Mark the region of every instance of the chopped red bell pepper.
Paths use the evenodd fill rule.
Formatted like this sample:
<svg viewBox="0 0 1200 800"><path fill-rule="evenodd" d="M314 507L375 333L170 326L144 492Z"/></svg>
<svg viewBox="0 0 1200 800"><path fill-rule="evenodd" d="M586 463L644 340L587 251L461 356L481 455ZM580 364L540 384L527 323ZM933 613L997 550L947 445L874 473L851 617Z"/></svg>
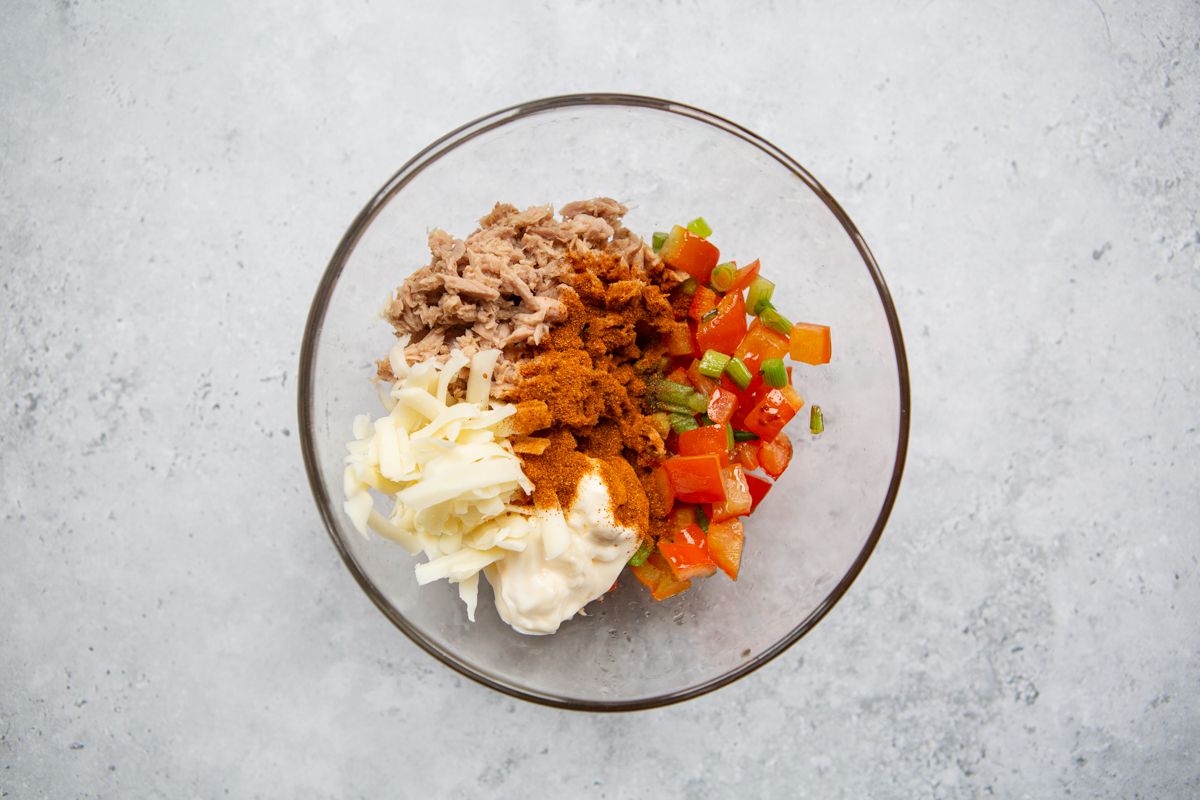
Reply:
<svg viewBox="0 0 1200 800"><path fill-rule="evenodd" d="M666 380L677 384L686 386L690 383L690 379L687 370L682 367L677 367L666 376Z"/></svg>
<svg viewBox="0 0 1200 800"><path fill-rule="evenodd" d="M688 579L681 581L675 578L669 566L661 554L653 551L642 565L629 567L637 579L650 590L653 598L660 601L685 591L692 585Z"/></svg>
<svg viewBox="0 0 1200 800"><path fill-rule="evenodd" d="M698 503L707 502L723 502L726 498L724 484L722 478L720 461L715 454L692 456L676 456L663 462L677 501Z"/></svg>
<svg viewBox="0 0 1200 800"><path fill-rule="evenodd" d="M760 448L760 441L745 441L743 442L737 442L731 459L734 462L740 463L748 472L759 468L758 452Z"/></svg>
<svg viewBox="0 0 1200 800"><path fill-rule="evenodd" d="M717 315L706 322L700 322L697 333L697 342L698 354L710 349L723 353L732 353L747 333L747 325L744 301L741 292L732 292L725 295L717 307Z"/></svg>
<svg viewBox="0 0 1200 800"><path fill-rule="evenodd" d="M786 434L781 432L771 442L763 442L759 451L759 457L760 465L766 473L774 479L778 479L790 462L793 450L790 439Z"/></svg>
<svg viewBox="0 0 1200 800"><path fill-rule="evenodd" d="M698 519L697 505L690 503L676 503L668 517L668 521L673 531L680 530L690 525L696 525L698 528Z"/></svg>
<svg viewBox="0 0 1200 800"><path fill-rule="evenodd" d="M688 379L695 390L706 397L711 397L718 385L715 381L699 372L700 359L693 359L687 370Z"/></svg>
<svg viewBox="0 0 1200 800"><path fill-rule="evenodd" d="M727 448L727 435L724 425L708 425L684 432L679 435L679 455L684 456L698 456L708 454L715 454L723 467L729 463L729 452Z"/></svg>
<svg viewBox="0 0 1200 800"><path fill-rule="evenodd" d="M727 500L721 503L713 503L710 522L722 522L734 517L748 515L751 509L752 501L742 465L738 464L733 464L722 469L722 476Z"/></svg>
<svg viewBox="0 0 1200 800"><path fill-rule="evenodd" d="M669 537L669 541L674 542L679 542L694 545L707 552L708 545L707 540L703 531L697 523L691 523L677 530Z"/></svg>
<svg viewBox="0 0 1200 800"><path fill-rule="evenodd" d="M712 421L722 424L728 423L733 417L739 405L738 396L724 386L716 386L711 394L707 414Z"/></svg>
<svg viewBox="0 0 1200 800"><path fill-rule="evenodd" d="M710 522L707 538L709 556L720 569L736 582L740 566L740 560L744 538L744 526L741 520L736 518L723 522Z"/></svg>
<svg viewBox="0 0 1200 800"><path fill-rule="evenodd" d="M667 354L671 356L678 356L693 355L696 351L696 343L690 322L676 322L663 336L667 349Z"/></svg>
<svg viewBox="0 0 1200 800"><path fill-rule="evenodd" d="M719 249L706 240L695 235L681 226L676 225L672 229L659 252L660 257L670 266L688 273L701 284L708 284L713 269L719 261Z"/></svg>
<svg viewBox="0 0 1200 800"><path fill-rule="evenodd" d="M792 327L790 335L790 356L793 360L815 365L827 364L831 359L830 327L804 323L797 323Z"/></svg>
<svg viewBox="0 0 1200 800"><path fill-rule="evenodd" d="M665 469L659 466L651 472L647 493L653 492L656 497L650 500L651 509L655 507L655 500L669 513L673 510L675 503L675 496Z"/></svg>
<svg viewBox="0 0 1200 800"><path fill-rule="evenodd" d="M798 410L792 403L799 397L789 398L781 389L770 389L761 398L750 413L745 417L744 429L757 434L765 441L773 440L796 414Z"/></svg>
<svg viewBox="0 0 1200 800"><path fill-rule="evenodd" d="M749 491L752 499L751 512L751 516L770 490L773 484L765 479L755 475L745 475Z"/></svg>
<svg viewBox="0 0 1200 800"><path fill-rule="evenodd" d="M748 288L749 286L758 275L760 270L760 263L757 258L755 261L738 271L732 286L729 290L731 292L739 292Z"/></svg>
<svg viewBox="0 0 1200 800"><path fill-rule="evenodd" d="M680 541L672 542L663 542L659 541L658 549L669 567L673 576L679 581L683 581L701 577L708 577L715 573L717 566L708 553L707 549L690 543Z"/></svg>
<svg viewBox="0 0 1200 800"><path fill-rule="evenodd" d="M762 324L759 320L755 319L745 336L734 352L734 356L741 359L751 373L758 375L762 362L770 358L781 358L788 354L789 340L787 336L782 335Z"/></svg>
<svg viewBox="0 0 1200 800"><path fill-rule="evenodd" d="M716 308L719 300L718 295L712 290L705 286L699 286L694 296L687 315L698 323L706 313Z"/></svg>

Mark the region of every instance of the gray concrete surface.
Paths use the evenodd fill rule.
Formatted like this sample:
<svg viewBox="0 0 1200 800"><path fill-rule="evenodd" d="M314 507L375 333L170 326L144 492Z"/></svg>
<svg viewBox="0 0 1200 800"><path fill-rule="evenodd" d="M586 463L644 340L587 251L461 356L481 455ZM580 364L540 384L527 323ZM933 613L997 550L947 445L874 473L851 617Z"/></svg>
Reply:
<svg viewBox="0 0 1200 800"><path fill-rule="evenodd" d="M1197 137L1200 114L1200 6L1193 2L915 2L713 4L579 2L451 4L20 2L0 8L0 251L4 408L0 423L0 796L13 798L670 797L958 798L1200 797L1200 439L1200 238ZM911 359L914 413L909 465L889 531L850 594L808 638L744 681L689 703L649 712L604 717L547 709L497 695L443 668L396 632L353 583L323 531L303 476L293 409L299 340L312 291L344 228L387 176L425 144L464 121L520 100L587 89L654 94L701 106L752 128L804 163L842 201L873 247L894 292Z"/></svg>

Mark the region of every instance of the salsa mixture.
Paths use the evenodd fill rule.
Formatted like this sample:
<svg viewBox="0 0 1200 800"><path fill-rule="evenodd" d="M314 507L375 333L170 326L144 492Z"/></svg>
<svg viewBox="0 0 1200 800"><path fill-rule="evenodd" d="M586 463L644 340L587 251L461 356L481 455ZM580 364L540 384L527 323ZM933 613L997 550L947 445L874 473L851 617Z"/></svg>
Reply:
<svg viewBox="0 0 1200 800"><path fill-rule="evenodd" d="M416 568L419 583L445 578L456 584L473 620L480 571L492 585L500 617L522 633L550 633L612 587L626 564L657 601L685 591L693 580L720 572L737 580L747 519L792 460L792 443L784 429L804 407L783 359L814 366L830 362L829 327L788 320L773 302L773 284L760 273L760 263L723 262L703 218L653 236L650 244L621 225L626 207L607 197L567 204L556 221L551 205L525 209L499 203L464 241L437 229L430 234L431 263L406 279L379 311L399 337L388 356L378 362L375 380L387 415L372 422L368 415L357 417L345 476L346 512L364 536L368 528L429 559ZM369 488L395 501L389 516L376 512ZM809 431L824 429L819 406L809 408Z"/></svg>

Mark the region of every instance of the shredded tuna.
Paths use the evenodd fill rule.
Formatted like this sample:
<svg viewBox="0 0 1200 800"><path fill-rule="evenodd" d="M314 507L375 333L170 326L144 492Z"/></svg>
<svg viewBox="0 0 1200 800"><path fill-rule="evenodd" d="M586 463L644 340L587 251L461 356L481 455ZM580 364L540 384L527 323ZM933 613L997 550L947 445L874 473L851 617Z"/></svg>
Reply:
<svg viewBox="0 0 1200 800"><path fill-rule="evenodd" d="M468 357L478 350L502 349L493 374L493 396L509 398L521 376L519 365L567 313L560 291L570 270L565 260L568 253L598 251L620 259L636 276L664 277L679 284L686 276L667 270L652 249L638 236L621 225L628 208L609 197L569 203L560 210L561 221L555 219L552 205L534 206L521 211L511 205L498 203L480 222L480 227L463 241L437 228L428 235L432 261L408 277L397 290L386 315L398 336L409 334L413 340L404 350L409 363L431 359L444 363L452 349L458 348ZM630 300L630 291L621 286L608 300L615 308ZM380 379L394 380L387 358L376 363ZM463 381L450 388L461 396Z"/></svg>

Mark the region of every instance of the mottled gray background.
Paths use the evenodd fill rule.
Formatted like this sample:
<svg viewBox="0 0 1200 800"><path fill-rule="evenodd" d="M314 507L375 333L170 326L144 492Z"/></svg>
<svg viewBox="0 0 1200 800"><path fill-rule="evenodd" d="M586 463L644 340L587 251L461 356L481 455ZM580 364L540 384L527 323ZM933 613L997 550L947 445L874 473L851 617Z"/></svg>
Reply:
<svg viewBox="0 0 1200 800"><path fill-rule="evenodd" d="M1200 7L1194 2L907 2L730 4L575 2L518 4L29 2L0 6L0 274L4 286L0 570L0 797L847 797L1194 797L1200 794L1200 440L1197 435L1200 346L1200 158ZM675 707L613 717L558 711L509 699L456 676L397 633L354 584L320 525L301 467L294 408L298 348L309 301L324 265L358 208L399 165L443 132L496 108L540 96L590 90L641 92L697 105L752 128L804 163L848 209L876 253L896 299L912 369L913 437L901 496L881 545L848 595L814 632L773 663L731 687Z"/></svg>

